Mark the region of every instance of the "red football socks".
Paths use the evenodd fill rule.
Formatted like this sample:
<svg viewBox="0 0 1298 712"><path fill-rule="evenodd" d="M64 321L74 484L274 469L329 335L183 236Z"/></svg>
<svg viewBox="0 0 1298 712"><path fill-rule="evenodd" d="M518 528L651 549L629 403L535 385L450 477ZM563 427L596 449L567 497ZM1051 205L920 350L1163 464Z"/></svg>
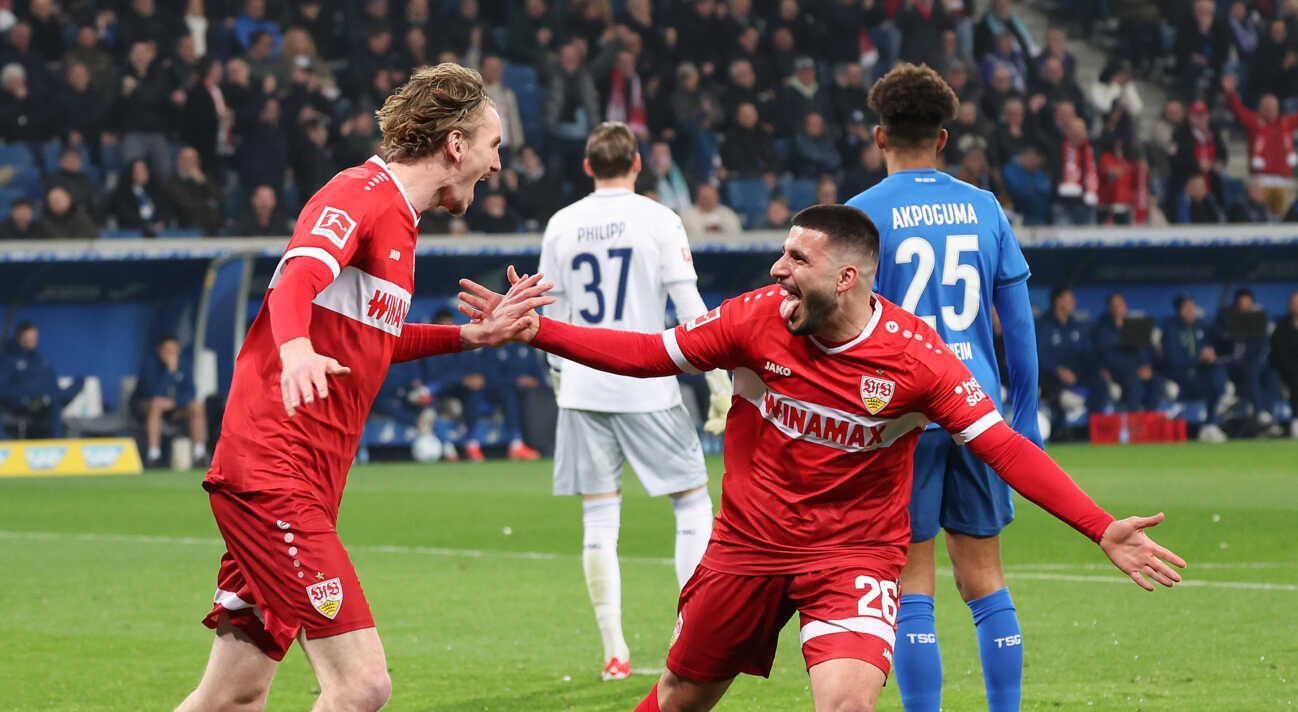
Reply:
<svg viewBox="0 0 1298 712"><path fill-rule="evenodd" d="M661 712L658 702L658 694L656 683L648 696L635 708L634 712Z"/></svg>

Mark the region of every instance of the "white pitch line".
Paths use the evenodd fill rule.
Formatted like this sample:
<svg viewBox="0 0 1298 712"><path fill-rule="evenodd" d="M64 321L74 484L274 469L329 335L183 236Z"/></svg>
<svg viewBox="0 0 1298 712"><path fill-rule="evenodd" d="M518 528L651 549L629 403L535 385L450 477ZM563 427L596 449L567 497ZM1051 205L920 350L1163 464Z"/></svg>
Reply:
<svg viewBox="0 0 1298 712"><path fill-rule="evenodd" d="M1199 569L1277 569L1298 567L1298 561L1291 562L1191 562L1190 568ZM1111 568L1111 564L1094 563L1086 564L1046 563L1013 564L1006 567L1006 571L1057 570L1074 570L1078 569L1095 570L1107 570Z"/></svg>
<svg viewBox="0 0 1298 712"><path fill-rule="evenodd" d="M0 539L58 541L80 541L104 543L118 542L123 543L210 546L215 548L224 546L223 540L212 538L114 534L0 531ZM523 552L392 545L352 545L348 550L392 554L468 558L485 558L520 560L572 560L580 558L577 554L546 552ZM1130 584L1130 579L1116 575L1111 576L1032 572L1011 568L1007 573L1010 578L1091 583ZM1298 592L1298 585L1255 582L1225 581L1210 581L1190 579L1180 582L1178 586ZM672 565L675 561L670 558L652 557L620 556L622 562L658 565ZM1091 568L1102 569L1106 567L1080 564L1068 567L1073 570ZM950 577L951 569L937 569L937 573ZM1268 562L1254 562L1258 568L1270 568ZM1033 566L1053 569L1057 564L1042 564Z"/></svg>

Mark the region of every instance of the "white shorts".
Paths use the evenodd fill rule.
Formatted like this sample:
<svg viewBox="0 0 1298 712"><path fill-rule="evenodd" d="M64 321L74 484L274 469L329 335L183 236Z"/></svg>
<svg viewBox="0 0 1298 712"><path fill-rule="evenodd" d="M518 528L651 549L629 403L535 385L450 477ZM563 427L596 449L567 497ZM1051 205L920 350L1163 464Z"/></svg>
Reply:
<svg viewBox="0 0 1298 712"><path fill-rule="evenodd" d="M554 495L604 494L620 491L623 466L628 460L648 494L653 497L689 490L707 484L707 473L695 425L682 404L666 410L638 413L609 413L559 408L554 463Z"/></svg>

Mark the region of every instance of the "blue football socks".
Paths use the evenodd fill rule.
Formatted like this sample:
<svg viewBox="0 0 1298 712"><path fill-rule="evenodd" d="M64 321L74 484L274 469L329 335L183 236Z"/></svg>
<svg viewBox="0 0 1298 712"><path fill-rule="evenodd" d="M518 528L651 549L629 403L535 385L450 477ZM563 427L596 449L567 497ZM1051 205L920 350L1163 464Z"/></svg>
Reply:
<svg viewBox="0 0 1298 712"><path fill-rule="evenodd" d="M967 602L973 616L980 652L989 712L1017 712L1020 707L1023 659L1021 630L1014 605L1007 587L993 593Z"/></svg>
<svg viewBox="0 0 1298 712"><path fill-rule="evenodd" d="M900 603L894 665L900 693L906 712L939 712L943 676L941 658L937 639L934 614L934 599L930 596L918 594L902 594Z"/></svg>

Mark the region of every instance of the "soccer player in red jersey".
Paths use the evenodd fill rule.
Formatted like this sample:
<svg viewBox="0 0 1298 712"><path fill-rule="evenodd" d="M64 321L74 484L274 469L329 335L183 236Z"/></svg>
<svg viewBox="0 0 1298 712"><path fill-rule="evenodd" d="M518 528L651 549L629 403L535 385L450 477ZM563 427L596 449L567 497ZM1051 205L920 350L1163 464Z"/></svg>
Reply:
<svg viewBox="0 0 1298 712"><path fill-rule="evenodd" d="M204 486L228 551L221 557L213 608L203 622L217 633L203 679L178 710L261 710L278 663L296 638L301 644L321 684L316 710L376 711L386 703L391 689L384 652L356 573L335 531L340 499L367 415L391 363L500 343L530 322L507 317L509 305L550 304L537 277L517 281L502 312L463 327L405 323L413 288L416 233L420 212L440 207L460 216L471 202L475 183L500 170L501 123L477 71L448 63L416 70L410 81L389 97L377 115L383 136L379 155L334 177L305 206L236 362L222 430Z"/></svg>
<svg viewBox="0 0 1298 712"><path fill-rule="evenodd" d="M847 206L818 205L798 213L771 275L777 284L739 296L688 323L657 335L585 328L540 318L521 336L535 347L606 371L648 378L718 368L735 370L733 406L727 421L722 505L708 550L680 595L677 624L664 675L637 711L709 710L739 673L769 675L780 629L796 610L800 615L800 638L816 710L872 710L889 671L896 628L898 575L905 562L910 533L908 514L915 445L924 426L934 421L986 462L1018 491L1098 543L1114 564L1145 589L1179 582L1183 559L1152 541L1143 530L1162 521L1162 515L1116 520L1093 501L1043 452L1005 423L978 382L924 321L871 292L879 254L879 233L865 213ZM464 279L463 312L487 316L513 302Z"/></svg>

